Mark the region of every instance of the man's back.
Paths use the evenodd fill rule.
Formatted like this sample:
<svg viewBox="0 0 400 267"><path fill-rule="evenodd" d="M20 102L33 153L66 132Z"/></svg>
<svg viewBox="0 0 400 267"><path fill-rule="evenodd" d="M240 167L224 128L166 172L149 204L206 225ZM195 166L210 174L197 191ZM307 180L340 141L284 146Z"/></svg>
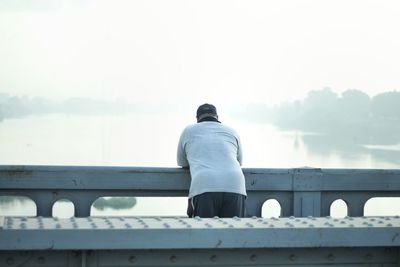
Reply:
<svg viewBox="0 0 400 267"><path fill-rule="evenodd" d="M238 135L232 128L222 125L218 119L217 111L215 106L210 104L204 104L198 107L196 114L197 124L191 125L185 128L180 137L177 154L177 161L179 166L190 168L191 180L187 213L190 217L197 216L210 218L215 216L224 217L245 216L245 205L246 193L244 176L240 166L242 161L242 150L240 140Z"/></svg>
<svg viewBox="0 0 400 267"><path fill-rule="evenodd" d="M208 192L231 192L246 195L243 174L240 167L242 159L242 150L239 137L233 129L218 122L210 121L204 121L187 127L182 133L178 147L178 164L183 167L190 166L191 177L192 179L189 197Z"/></svg>

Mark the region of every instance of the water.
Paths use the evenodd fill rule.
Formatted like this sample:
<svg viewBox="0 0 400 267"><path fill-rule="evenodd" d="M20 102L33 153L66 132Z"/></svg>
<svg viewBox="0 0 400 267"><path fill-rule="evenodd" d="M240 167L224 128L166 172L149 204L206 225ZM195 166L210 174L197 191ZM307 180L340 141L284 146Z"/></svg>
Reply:
<svg viewBox="0 0 400 267"><path fill-rule="evenodd" d="M76 165L176 167L176 147L180 133L186 125L195 122L192 117L173 114L143 114L112 116L92 116L57 114L34 116L15 119L8 119L0 122L0 164L37 165ZM225 116L222 121L236 129L240 134L244 150L244 167L279 168L308 167L337 168L399 168L400 156L398 146L377 145L373 146L351 143L344 146L336 145L342 141L325 140L323 136L317 133L306 133L295 131L280 131L272 125L246 122ZM143 198L138 198L134 208L121 210L108 209L100 210L92 208L92 215L173 215L184 216L186 209L186 198L180 198ZM35 215L35 205L27 201L15 201L0 204L0 215ZM56 203L54 210L55 216L66 217L73 215L73 205L66 202ZM374 205L374 211L389 206L383 203ZM387 212L400 214L393 208ZM276 208L272 208L271 214L276 214ZM389 207L396 207L392 201Z"/></svg>

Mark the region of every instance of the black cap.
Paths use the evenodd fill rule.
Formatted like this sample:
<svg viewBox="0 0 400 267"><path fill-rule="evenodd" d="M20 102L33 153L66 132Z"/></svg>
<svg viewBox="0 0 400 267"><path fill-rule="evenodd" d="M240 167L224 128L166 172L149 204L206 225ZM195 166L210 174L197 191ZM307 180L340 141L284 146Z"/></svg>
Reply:
<svg viewBox="0 0 400 267"><path fill-rule="evenodd" d="M206 104L208 103L201 105L200 105L197 110L197 115L196 113L197 120L200 120L207 117L211 117L218 118L217 114L217 110L215 106L211 104Z"/></svg>

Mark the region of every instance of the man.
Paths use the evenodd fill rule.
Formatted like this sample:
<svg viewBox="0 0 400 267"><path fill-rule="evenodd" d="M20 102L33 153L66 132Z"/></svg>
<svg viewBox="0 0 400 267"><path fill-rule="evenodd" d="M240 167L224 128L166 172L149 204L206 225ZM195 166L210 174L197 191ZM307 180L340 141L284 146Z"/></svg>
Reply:
<svg viewBox="0 0 400 267"><path fill-rule="evenodd" d="M189 126L185 128L180 137L177 154L177 162L180 167L189 167L191 175L191 183L189 193L189 201L188 214L190 218L196 216L208 218L215 217L232 217L236 216L241 217L245 217L245 208L246 192L244 175L241 169L242 159L242 148L238 134L232 129L220 123L215 106L208 104L203 104L197 110L197 123Z"/></svg>

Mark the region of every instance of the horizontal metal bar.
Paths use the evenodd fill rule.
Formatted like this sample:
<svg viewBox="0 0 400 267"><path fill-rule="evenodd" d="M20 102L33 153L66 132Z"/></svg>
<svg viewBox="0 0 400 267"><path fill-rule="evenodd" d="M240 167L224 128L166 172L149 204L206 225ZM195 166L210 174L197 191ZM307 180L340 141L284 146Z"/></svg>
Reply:
<svg viewBox="0 0 400 267"><path fill-rule="evenodd" d="M45 266L64 267L76 267L84 265L93 267L96 266L108 267L121 266L262 266L340 266L381 266L390 267L398 266L398 248L385 248L373 247L371 248L308 248L260 249L237 249L233 250L227 249L213 250L209 249L199 250L107 250L81 251L39 251L13 252L0 252L0 263L4 263L5 266L18 266L31 267L41 265Z"/></svg>
<svg viewBox="0 0 400 267"><path fill-rule="evenodd" d="M51 218L42 218L6 217L4 227L0 232L0 250L50 250L87 249L186 249L259 248L288 248L349 247L400 247L400 217L366 217L337 219L329 218L274 218L270 219L260 218L216 218L212 219L170 218L151 217L147 218L136 217L130 218L103 218L99 217L63 219Z"/></svg>
<svg viewBox="0 0 400 267"><path fill-rule="evenodd" d="M21 189L35 190L39 189L54 190L66 189L83 190L129 190L152 191L176 191L187 192L190 184L190 175L188 170L179 168L131 167L68 166L24 166L0 165L0 190ZM246 179L246 187L249 192L256 191L373 191L400 192L400 170L352 169L267 169L243 168Z"/></svg>

